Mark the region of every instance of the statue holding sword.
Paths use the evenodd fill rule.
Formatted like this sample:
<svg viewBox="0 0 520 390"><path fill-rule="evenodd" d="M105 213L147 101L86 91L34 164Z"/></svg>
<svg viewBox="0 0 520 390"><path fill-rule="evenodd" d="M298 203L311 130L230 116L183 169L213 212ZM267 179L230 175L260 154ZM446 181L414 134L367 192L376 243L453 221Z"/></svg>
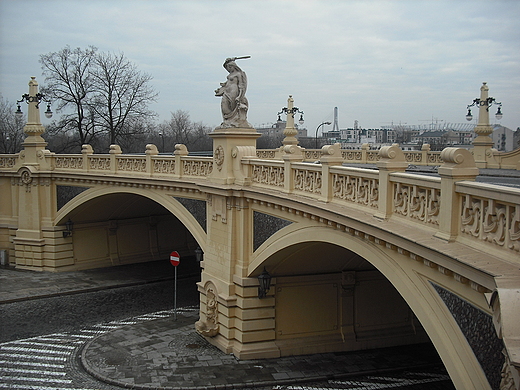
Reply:
<svg viewBox="0 0 520 390"><path fill-rule="evenodd" d="M227 79L224 83L220 83L220 87L215 92L215 96L222 97L221 108L223 119L223 123L217 128L229 128L233 127L240 128L252 128L251 124L247 122L248 101L245 95L247 87L247 77L244 71L240 67L236 65L235 60L240 59L246 59L252 56L244 56L242 57L234 57L225 59L223 66L229 73Z"/></svg>

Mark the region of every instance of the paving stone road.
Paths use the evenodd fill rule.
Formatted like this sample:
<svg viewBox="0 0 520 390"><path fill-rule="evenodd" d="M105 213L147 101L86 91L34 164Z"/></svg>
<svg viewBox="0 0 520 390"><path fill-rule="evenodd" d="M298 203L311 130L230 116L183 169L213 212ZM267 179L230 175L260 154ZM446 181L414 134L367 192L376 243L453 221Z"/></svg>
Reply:
<svg viewBox="0 0 520 390"><path fill-rule="evenodd" d="M407 390L426 390L455 389L435 354L422 354L421 348L432 348L428 345L416 347L419 351L410 354L414 347L392 350L393 355L384 350L364 351L340 354L323 354L267 360L239 361L211 346L194 331L193 324L198 318L198 307L192 306L198 302L198 297L189 286L195 282L188 280L182 282L182 307L178 311L178 322L172 327L173 310L162 310L172 307L171 302L161 303L161 309L154 309L148 302L145 311L138 310L126 316L115 313L105 317L105 313L92 313L87 306L87 302L108 311L121 306L128 311L144 292L154 286L155 295L171 295L171 291L163 291L162 283L157 281L171 278L171 267L167 261L102 269L58 274L0 269L0 332L6 336L0 344L0 389L77 390L119 390L130 387L146 389L155 388L195 388L194 377L206 378L206 384L198 382L203 389L236 388L266 390L398 389ZM181 373L185 375L179 383L169 382L168 378ZM413 368L418 356L430 363ZM32 321L39 332L22 328ZM85 312L73 312L77 306L85 307ZM134 286L139 292L137 297L129 286ZM391 369L401 362L402 370ZM49 326L58 317L61 323ZM70 327L62 322L69 317ZM132 364L137 361L140 369ZM410 355L414 360L410 365ZM258 381L251 383L253 377Z"/></svg>
<svg viewBox="0 0 520 390"><path fill-rule="evenodd" d="M86 372L81 362L92 343L103 342L104 337L117 337L117 332L126 331L138 325L157 327L164 326L164 321L172 318L173 310L168 310L88 327L75 332L58 333L9 342L0 344L0 389L77 390L98 390L121 389L126 387L145 388L173 388L184 389L189 388L212 389L225 388L217 384L195 386L191 379L186 377L187 381L176 386L162 386L159 382L140 385L127 378L112 379L105 373L101 375L92 375ZM313 355L309 357L297 357L257 361L238 361L231 356L223 354L209 345L203 345L203 350L188 348L194 344L189 335L194 332L180 325L178 334L169 342L181 356L191 355L190 361L204 361L204 356L216 357L221 361L215 366L201 364L199 372L210 376L219 371L226 377L232 371L242 371L265 377L265 381L247 384L243 378L236 377L226 388L298 390L331 389L420 389L424 390L443 389L453 389L451 382L442 367L424 367L398 372L372 372L361 377L343 378L339 374L334 378L317 378L311 383L298 383L296 379L290 381L290 376L303 370L303 365L312 361L319 365L320 360L333 358L331 354ZM111 349L115 346L106 345L105 354L99 353L98 362L111 356L114 360L104 367L112 366L109 371L115 372L125 368L120 355L111 355ZM198 317L198 307L179 308L177 313L189 323ZM358 360L357 364L349 368L354 371L363 369L362 362L366 357L356 353L347 358L353 361ZM149 344L150 340L142 338L131 343L134 354L140 343ZM137 378L137 372L144 372L133 367L130 371ZM374 360L376 353L368 352L369 360ZM236 365L234 367L224 367L225 361ZM337 367L327 374L331 376ZM171 374L176 368L169 368ZM312 380L314 373L306 380ZM379 356L380 361L386 359Z"/></svg>

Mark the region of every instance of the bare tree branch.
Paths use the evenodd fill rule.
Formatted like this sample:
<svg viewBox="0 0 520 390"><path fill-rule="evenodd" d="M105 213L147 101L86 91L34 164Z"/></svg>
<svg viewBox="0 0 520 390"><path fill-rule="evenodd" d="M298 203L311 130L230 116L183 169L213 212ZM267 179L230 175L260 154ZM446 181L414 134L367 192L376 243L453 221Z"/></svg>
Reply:
<svg viewBox="0 0 520 390"><path fill-rule="evenodd" d="M22 143L24 139L23 125L26 121L16 118L14 103L10 103L8 100L3 98L0 93L0 153L8 153L10 154L19 152L22 147Z"/></svg>
<svg viewBox="0 0 520 390"><path fill-rule="evenodd" d="M136 67L121 53L117 55L109 53L100 53L96 59L96 68L92 74L94 80L95 92L92 106L100 119L100 125L104 127L108 133L111 144L117 143L123 137L139 133L138 127L132 128L131 124L141 120L145 120L155 115L148 107L149 103L155 101L158 95L148 83L153 79L150 75L138 71Z"/></svg>
<svg viewBox="0 0 520 390"><path fill-rule="evenodd" d="M88 125L87 117L91 116L89 109L89 103L90 95L93 91L93 81L91 75L91 68L95 59L97 48L90 46L85 50L78 48L73 50L68 46L58 52L53 52L40 56L40 61L47 85L43 90L49 97L57 102L57 111L72 107L77 118L74 124L74 126L79 136L80 143L86 143L93 130L92 126Z"/></svg>

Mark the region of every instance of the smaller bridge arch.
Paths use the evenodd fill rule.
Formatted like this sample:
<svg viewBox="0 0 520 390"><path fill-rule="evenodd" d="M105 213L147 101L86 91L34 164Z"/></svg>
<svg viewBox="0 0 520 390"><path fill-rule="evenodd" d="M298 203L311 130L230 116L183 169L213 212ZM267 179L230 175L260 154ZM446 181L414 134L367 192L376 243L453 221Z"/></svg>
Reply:
<svg viewBox="0 0 520 390"><path fill-rule="evenodd" d="M76 264L82 266L123 264L130 262L139 262L166 258L170 251L174 249L186 255L192 255L194 249L198 246L204 250L206 234L202 225L180 201L166 191L152 191L145 188L98 186L84 191L65 204L57 213L54 221L55 225L63 224L70 218L74 223L74 239L63 238L70 242Z"/></svg>
<svg viewBox="0 0 520 390"><path fill-rule="evenodd" d="M119 188L110 186L104 187L95 187L87 190L78 195L68 202L58 211L54 220L54 225L59 225L63 224L74 210L93 199L107 195L114 194L132 194L141 196L152 200L171 212L171 214L178 218L188 230L192 234L203 250L206 240L206 234L203 228L190 211L177 200L174 195L147 189L127 187L123 188Z"/></svg>

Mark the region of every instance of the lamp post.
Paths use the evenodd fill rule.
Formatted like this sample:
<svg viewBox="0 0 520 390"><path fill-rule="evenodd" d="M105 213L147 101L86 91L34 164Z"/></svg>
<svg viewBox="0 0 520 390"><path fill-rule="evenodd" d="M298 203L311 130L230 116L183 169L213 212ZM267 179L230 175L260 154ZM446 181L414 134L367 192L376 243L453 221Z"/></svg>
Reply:
<svg viewBox="0 0 520 390"><path fill-rule="evenodd" d="M28 164L41 164L42 160L39 156L41 155L40 151L45 149L46 143L44 139L41 136L45 129L40 120L39 104L42 101L50 102L46 99L44 94L38 92L38 83L34 77L32 77L28 84L29 86L29 94L23 94L21 99L17 101L18 105L15 115L19 120L23 114L21 110L20 103L25 101L28 105L27 122L24 127L24 131L27 136L23 144L25 152L25 162ZM47 118L52 117L52 112L50 109L50 103L48 103L45 114Z"/></svg>
<svg viewBox="0 0 520 390"><path fill-rule="evenodd" d="M271 281L272 277L271 276L267 271L265 267L262 273L258 276L259 285L258 290L258 298L262 299L266 297L268 292L270 289Z"/></svg>
<svg viewBox="0 0 520 390"><path fill-rule="evenodd" d="M318 149L318 132L319 128L323 126L324 125L329 125L332 123L327 121L328 122L323 122L319 125L318 126L316 130L315 139L315 149Z"/></svg>
<svg viewBox="0 0 520 390"><path fill-rule="evenodd" d="M200 264L203 258L203 252L201 248L199 247L198 247L194 250L197 263L199 263Z"/></svg>
<svg viewBox="0 0 520 390"><path fill-rule="evenodd" d="M73 227L74 224L70 218L69 218L65 225L66 230L64 231L63 232L63 238L66 238L72 235Z"/></svg>
<svg viewBox="0 0 520 390"><path fill-rule="evenodd" d="M298 133L294 126L294 118L296 113L300 113L299 123L301 126L304 122L304 117L303 119L304 112L299 109L298 107L294 107L294 100L291 95L289 95L287 107L283 107L279 113L278 111L278 122L282 121L281 120L280 115L284 112L287 116L286 126L284 132L285 137L283 141L283 145L297 145L298 142L295 136Z"/></svg>
<svg viewBox="0 0 520 390"><path fill-rule="evenodd" d="M35 77L31 77L31 81L29 83L29 94L23 94L21 99L17 101L17 110L15 114L18 119L21 119L23 114L20 103L25 101L29 106L28 123L40 123L39 112L39 105L41 101L47 102L47 110L45 111L45 115L47 118L51 118L53 114L50 107L50 101L46 99L44 94L38 92L38 84L35 79Z"/></svg>
<svg viewBox="0 0 520 390"><path fill-rule="evenodd" d="M479 107L479 114L478 123L475 129L475 133L479 136L489 136L493 131L490 125L489 120L489 108L494 104L498 105L498 109L495 116L497 120L502 119L503 115L501 111L502 102L496 102L496 99L492 97L488 97L488 93L489 89L486 82L484 82L480 89L481 91L480 98L475 98L471 104L467 106L468 112L465 118L470 122L473 118L471 111L471 107L475 106Z"/></svg>
<svg viewBox="0 0 520 390"><path fill-rule="evenodd" d="M164 147L165 143L164 145L164 136L162 132L160 132L159 135L161 137L162 141L162 149L161 149L163 153L165 152Z"/></svg>
<svg viewBox="0 0 520 390"><path fill-rule="evenodd" d="M496 117L499 121L502 117L501 109L502 103L498 102L492 97L488 97L489 88L484 81L480 89L480 98L475 98L471 104L467 106L468 112L465 118L470 122L473 118L471 111L471 107L475 106L479 107L479 114L478 123L474 130L477 135L473 142L474 148L473 152L475 163L478 168L489 168L494 167L495 163L491 159L488 152L493 146L493 141L489 135L494 131L489 122L489 108L494 104L498 105L498 109L496 115Z"/></svg>

